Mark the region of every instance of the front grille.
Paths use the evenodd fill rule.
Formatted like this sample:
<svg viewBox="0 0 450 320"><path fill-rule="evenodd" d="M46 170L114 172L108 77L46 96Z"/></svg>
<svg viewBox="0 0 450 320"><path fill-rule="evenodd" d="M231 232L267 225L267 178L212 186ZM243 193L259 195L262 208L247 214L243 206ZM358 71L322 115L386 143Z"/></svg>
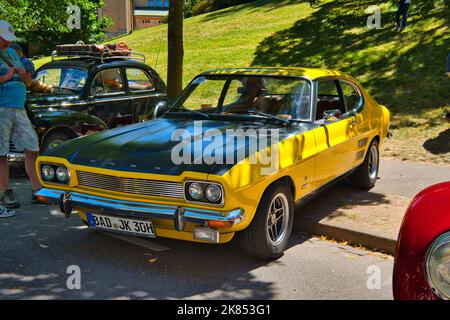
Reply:
<svg viewBox="0 0 450 320"><path fill-rule="evenodd" d="M79 171L77 171L78 182L80 186L119 192L124 193L151 196L158 196L184 199L184 190L183 183L161 181L129 178L125 178L114 176L94 173Z"/></svg>

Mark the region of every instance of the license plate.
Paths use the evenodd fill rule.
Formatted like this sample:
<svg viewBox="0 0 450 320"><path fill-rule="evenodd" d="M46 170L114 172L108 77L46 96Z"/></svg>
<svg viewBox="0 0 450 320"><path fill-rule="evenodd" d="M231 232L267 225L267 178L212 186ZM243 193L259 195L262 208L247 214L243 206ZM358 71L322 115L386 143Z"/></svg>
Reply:
<svg viewBox="0 0 450 320"><path fill-rule="evenodd" d="M152 222L149 220L142 220L125 218L121 217L117 217L102 215L94 213L87 213L88 225L92 228L99 230L109 231L128 234L146 237L154 237L156 236Z"/></svg>

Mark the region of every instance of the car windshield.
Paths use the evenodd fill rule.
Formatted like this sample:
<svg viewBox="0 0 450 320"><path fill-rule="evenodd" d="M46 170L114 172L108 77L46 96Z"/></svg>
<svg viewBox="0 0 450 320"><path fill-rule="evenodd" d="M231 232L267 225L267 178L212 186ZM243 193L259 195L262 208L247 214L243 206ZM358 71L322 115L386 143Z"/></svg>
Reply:
<svg viewBox="0 0 450 320"><path fill-rule="evenodd" d="M61 95L69 95L78 94L82 90L85 85L88 74L87 70L79 68L67 67L53 67L51 68L46 68L41 70L36 74L35 79L40 81L52 87L52 94Z"/></svg>
<svg viewBox="0 0 450 320"><path fill-rule="evenodd" d="M288 120L310 120L311 90L310 82L304 79L291 77L249 76L220 76L199 76L184 90L169 112L179 112L202 113L207 115L214 114L228 115L243 114L262 116L269 118L278 118Z"/></svg>

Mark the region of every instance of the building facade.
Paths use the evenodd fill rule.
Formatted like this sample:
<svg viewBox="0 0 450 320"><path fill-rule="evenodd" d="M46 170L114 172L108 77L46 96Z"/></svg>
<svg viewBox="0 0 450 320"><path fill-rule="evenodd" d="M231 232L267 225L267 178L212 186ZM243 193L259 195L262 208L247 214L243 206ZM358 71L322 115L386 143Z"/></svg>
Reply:
<svg viewBox="0 0 450 320"><path fill-rule="evenodd" d="M109 28L109 32L107 34L108 38L111 38L130 33L133 30L146 28L158 25L164 23L165 19L168 14L169 0L104 0L104 7L99 10L99 16L105 16L110 17L113 21L113 25Z"/></svg>

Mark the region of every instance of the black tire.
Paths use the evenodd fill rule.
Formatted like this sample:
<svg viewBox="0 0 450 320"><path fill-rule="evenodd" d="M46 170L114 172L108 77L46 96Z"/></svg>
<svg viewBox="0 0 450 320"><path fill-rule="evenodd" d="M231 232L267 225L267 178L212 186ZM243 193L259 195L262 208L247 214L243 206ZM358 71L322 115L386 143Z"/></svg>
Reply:
<svg viewBox="0 0 450 320"><path fill-rule="evenodd" d="M368 190L374 187L376 183L378 177L379 167L379 146L377 141L373 140L368 148L364 162L362 163L350 177L350 181L354 187L366 190Z"/></svg>
<svg viewBox="0 0 450 320"><path fill-rule="evenodd" d="M49 148L53 148L55 145L66 141L72 139L67 134L60 132L53 132L55 133L51 133L48 137L46 137L42 146L41 147L41 152L47 151Z"/></svg>
<svg viewBox="0 0 450 320"><path fill-rule="evenodd" d="M294 215L293 197L288 186L284 184L278 183L267 189L261 200L254 218L249 227L241 232L241 240L244 251L251 257L264 260L271 260L279 258L283 253L287 246L292 230ZM276 225L280 228L278 241L272 241L277 240L273 235L273 227L271 236L269 229L269 215L273 216L270 209L273 204L286 206L283 219L280 218L280 223Z"/></svg>

